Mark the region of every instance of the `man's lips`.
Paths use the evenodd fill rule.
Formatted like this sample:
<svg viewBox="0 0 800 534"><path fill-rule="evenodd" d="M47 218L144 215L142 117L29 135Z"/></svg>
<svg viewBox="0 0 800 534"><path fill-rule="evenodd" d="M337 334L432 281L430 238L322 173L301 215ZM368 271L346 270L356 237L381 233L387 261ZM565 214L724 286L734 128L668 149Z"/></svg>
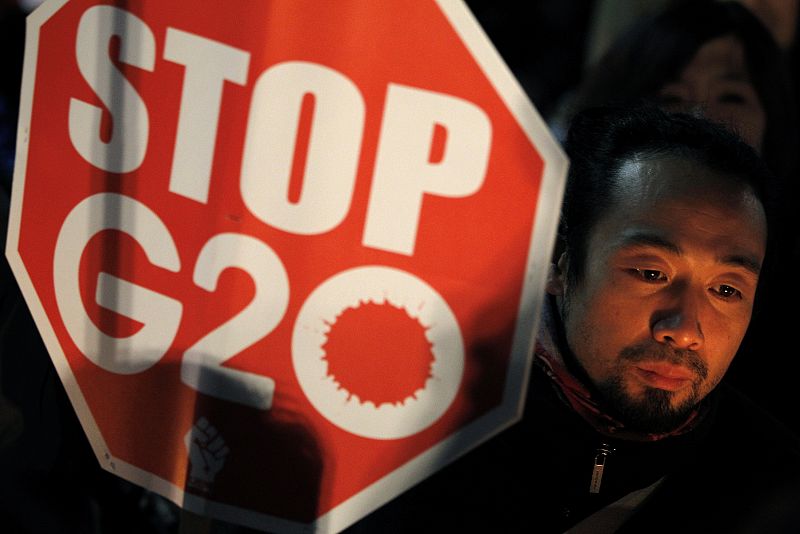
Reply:
<svg viewBox="0 0 800 534"><path fill-rule="evenodd" d="M669 391L675 391L691 385L696 375L691 370L684 366L672 364L664 362L638 362L634 365L633 369L637 377L648 386Z"/></svg>

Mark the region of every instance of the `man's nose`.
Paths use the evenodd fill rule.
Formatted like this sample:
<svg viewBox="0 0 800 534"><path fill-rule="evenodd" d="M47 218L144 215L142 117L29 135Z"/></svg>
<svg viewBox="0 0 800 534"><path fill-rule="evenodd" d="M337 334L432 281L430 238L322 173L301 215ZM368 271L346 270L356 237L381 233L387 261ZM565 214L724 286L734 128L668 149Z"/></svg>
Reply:
<svg viewBox="0 0 800 534"><path fill-rule="evenodd" d="M698 304L694 298L684 294L680 296L668 308L656 313L653 319L652 332L655 339L660 342L677 349L698 351L704 344L704 336L699 315Z"/></svg>

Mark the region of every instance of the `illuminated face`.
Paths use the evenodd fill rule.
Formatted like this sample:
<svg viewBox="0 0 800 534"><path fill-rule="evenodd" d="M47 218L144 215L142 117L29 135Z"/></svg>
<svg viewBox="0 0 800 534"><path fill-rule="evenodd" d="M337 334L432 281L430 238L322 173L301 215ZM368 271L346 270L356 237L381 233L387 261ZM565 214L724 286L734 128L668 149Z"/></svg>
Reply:
<svg viewBox="0 0 800 534"><path fill-rule="evenodd" d="M679 79L666 85L660 90L658 95L661 106L670 111L680 111L698 114L722 123L738 133L749 144L760 151L762 147L766 121L766 115L761 102L749 76L742 45L733 35L712 39L701 47L681 73Z"/></svg>
<svg viewBox="0 0 800 534"><path fill-rule="evenodd" d="M574 285L566 276L569 254L562 255L547 290L558 297L568 344L576 359L614 414L631 427L648 432L667 432L683 422L694 407L719 383L733 358L749 324L760 269L766 246L766 220L761 204L745 186L737 184L699 164L681 158L661 158L629 161L621 167L617 202L603 214L588 237L584 275Z"/></svg>

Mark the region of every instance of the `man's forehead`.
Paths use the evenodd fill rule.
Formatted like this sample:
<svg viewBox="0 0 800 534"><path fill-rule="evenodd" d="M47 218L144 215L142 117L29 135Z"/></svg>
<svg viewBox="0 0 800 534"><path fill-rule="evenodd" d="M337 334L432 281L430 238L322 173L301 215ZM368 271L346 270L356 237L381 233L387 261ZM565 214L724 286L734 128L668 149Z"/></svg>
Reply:
<svg viewBox="0 0 800 534"><path fill-rule="evenodd" d="M716 171L688 156L672 155L651 155L633 154L622 162L618 169L614 188L619 202L648 201L661 203L665 200L683 197L692 198L705 194L717 196L721 193L739 196L746 194L754 198L751 189L741 177Z"/></svg>
<svg viewBox="0 0 800 534"><path fill-rule="evenodd" d="M766 220L762 206L750 187L742 178L715 171L687 157L673 156L656 156L646 157L635 155L621 163L614 179L613 199L598 221L595 234L599 239L616 240L622 233L637 228L647 229L653 235L661 233L665 239L674 239L668 236L690 235L708 243L720 241L740 242L747 248L758 252L766 241Z"/></svg>

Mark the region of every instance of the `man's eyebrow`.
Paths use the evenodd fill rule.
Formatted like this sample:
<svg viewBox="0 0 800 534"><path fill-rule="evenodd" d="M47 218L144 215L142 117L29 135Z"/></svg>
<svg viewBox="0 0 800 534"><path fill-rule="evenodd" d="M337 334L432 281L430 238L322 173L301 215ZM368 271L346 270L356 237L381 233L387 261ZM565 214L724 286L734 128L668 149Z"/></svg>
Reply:
<svg viewBox="0 0 800 534"><path fill-rule="evenodd" d="M658 235L649 233L637 232L625 236L622 241L622 246L629 247L654 247L678 256L682 255L682 249L674 243ZM721 264L729 265L742 268L758 276L761 270L761 263L756 256L745 254L732 254L725 256L719 257L717 261Z"/></svg>
<svg viewBox="0 0 800 534"><path fill-rule="evenodd" d="M755 275L759 275L761 270L761 264L756 257L745 255L729 255L719 259L720 263L737 267L741 267Z"/></svg>
<svg viewBox="0 0 800 534"><path fill-rule="evenodd" d="M621 245L625 247L653 247L661 249L678 256L682 255L682 250L674 243L660 236L650 233L636 232L624 236Z"/></svg>

